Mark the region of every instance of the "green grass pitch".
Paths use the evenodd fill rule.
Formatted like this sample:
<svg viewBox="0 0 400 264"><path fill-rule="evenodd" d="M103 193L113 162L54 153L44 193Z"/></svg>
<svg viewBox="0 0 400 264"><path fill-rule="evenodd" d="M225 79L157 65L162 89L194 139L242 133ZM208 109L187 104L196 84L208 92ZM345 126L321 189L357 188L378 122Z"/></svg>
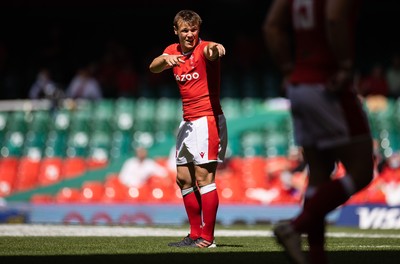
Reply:
<svg viewBox="0 0 400 264"><path fill-rule="evenodd" d="M68 263L72 264L81 263L104 263L111 264L128 263L132 264L153 263L185 263L189 264L196 263L213 263L232 264L241 263L245 264L258 263L284 264L289 263L283 251L270 234L271 226L234 226L232 227L217 227L216 231L229 231L233 235L216 236L217 248L208 249L186 248L172 248L167 246L168 242L176 241L182 237L175 236L112 236L112 228L109 236L71 236L67 234L62 236L46 235L35 236L25 235L12 236L0 234L0 264L17 263ZM358 264L375 263L379 264L394 263L400 263L400 230L362 230L351 228L328 227L327 246L330 263L347 264L345 263ZM268 235L244 236L235 236L234 232L247 230ZM172 229L182 232L188 227ZM307 250L307 244L303 242L304 250Z"/></svg>

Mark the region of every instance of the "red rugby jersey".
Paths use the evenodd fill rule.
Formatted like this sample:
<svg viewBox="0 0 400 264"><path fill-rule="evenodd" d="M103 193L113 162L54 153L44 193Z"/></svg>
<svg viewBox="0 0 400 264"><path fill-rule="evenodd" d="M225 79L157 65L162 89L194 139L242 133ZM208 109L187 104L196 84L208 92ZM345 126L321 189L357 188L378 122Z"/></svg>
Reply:
<svg viewBox="0 0 400 264"><path fill-rule="evenodd" d="M186 55L180 58L186 61L178 66L172 68L174 76L179 88L182 100L183 112L183 119L189 121L197 119L204 116L209 116L222 114L222 110L220 102L220 60L210 61L205 57L203 52L204 48L209 42L200 40L198 45L188 54L183 54L179 44L175 43L170 45L164 50L163 54L174 55Z"/></svg>
<svg viewBox="0 0 400 264"><path fill-rule="evenodd" d="M291 0L292 14L292 24L295 35L295 68L291 76L291 83L324 83L337 71L337 65L334 57L329 47L326 36L325 24L325 0ZM354 37L354 18L349 22L350 32ZM353 18L355 17L358 6L356 3L355 8ZM354 43L350 44L354 47Z"/></svg>

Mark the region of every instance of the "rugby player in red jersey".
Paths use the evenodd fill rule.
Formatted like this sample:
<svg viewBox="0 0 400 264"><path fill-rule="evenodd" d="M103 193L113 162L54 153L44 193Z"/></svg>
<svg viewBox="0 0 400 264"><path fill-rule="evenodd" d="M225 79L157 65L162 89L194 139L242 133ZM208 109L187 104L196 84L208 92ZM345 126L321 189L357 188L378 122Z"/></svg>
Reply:
<svg viewBox="0 0 400 264"><path fill-rule="evenodd" d="M349 197L364 188L371 182L373 175L373 154L372 139L368 122L360 101L353 86L354 48L354 34L356 14L359 4L357 0L275 0L270 7L263 27L267 45L272 57L284 75L286 92L291 104L291 111L294 124L296 142L303 147L304 155L309 167L309 184L305 193L304 202L301 212L292 220L279 222L274 228L274 233L278 241L284 248L294 263L326 264L328 260L325 250L325 218L327 214L347 201ZM337 160L345 166L346 174L343 178L333 179L329 178ZM301 245L301 234L307 234L309 246L309 256L303 253Z"/></svg>
<svg viewBox="0 0 400 264"><path fill-rule="evenodd" d="M202 22L201 17L195 12L191 10L181 10L175 16L173 22L173 30L179 41L166 47L163 53L152 61L149 67L151 72L158 73L171 68L179 89L182 101L183 113L183 119L178 130L176 146L177 181L181 191L190 226L190 233L182 240L168 245L182 247L187 246L204 248L215 247L214 238L214 232L219 200L215 182L216 171L218 162L224 161L227 144L227 130L226 121L220 103L220 59L225 53L225 47L219 43L199 39L199 35Z"/></svg>

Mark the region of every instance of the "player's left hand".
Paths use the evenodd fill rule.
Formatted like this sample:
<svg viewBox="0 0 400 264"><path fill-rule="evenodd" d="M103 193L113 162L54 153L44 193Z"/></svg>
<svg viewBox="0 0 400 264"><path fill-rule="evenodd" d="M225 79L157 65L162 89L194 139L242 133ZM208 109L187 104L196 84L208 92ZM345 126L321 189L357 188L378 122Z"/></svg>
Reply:
<svg viewBox="0 0 400 264"><path fill-rule="evenodd" d="M221 57L225 55L225 48L222 44L216 43L212 43L208 48L207 50L208 54L209 57L212 58L217 57L215 56Z"/></svg>

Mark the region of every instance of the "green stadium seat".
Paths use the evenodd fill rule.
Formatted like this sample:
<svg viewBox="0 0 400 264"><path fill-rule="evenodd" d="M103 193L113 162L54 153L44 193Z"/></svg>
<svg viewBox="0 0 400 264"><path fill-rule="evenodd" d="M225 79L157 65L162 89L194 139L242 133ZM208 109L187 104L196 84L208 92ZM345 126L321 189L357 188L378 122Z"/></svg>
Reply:
<svg viewBox="0 0 400 264"><path fill-rule="evenodd" d="M75 157L77 156L82 157L86 157L88 153L89 140L90 135L88 132L84 131L71 131L68 136L66 155L69 157Z"/></svg>
<svg viewBox="0 0 400 264"><path fill-rule="evenodd" d="M74 111L76 112L72 112L71 118L71 122L69 130L74 132L78 131L82 131L89 132L91 129L92 113L89 111Z"/></svg>
<svg viewBox="0 0 400 264"><path fill-rule="evenodd" d="M225 117L228 119L231 119L240 117L242 114L241 104L241 100L236 98L226 97L225 97L221 99L221 103Z"/></svg>
<svg viewBox="0 0 400 264"><path fill-rule="evenodd" d="M66 156L66 152L68 135L68 131L56 130L55 129L49 131L46 140L44 154L45 157L64 157Z"/></svg>
<svg viewBox="0 0 400 264"><path fill-rule="evenodd" d="M28 125L27 127L28 122L27 120L28 114L23 111L14 111L16 112L12 112L9 117L7 129L9 131L18 131L24 134L27 130Z"/></svg>
<svg viewBox="0 0 400 264"><path fill-rule="evenodd" d="M22 156L23 152L24 145L25 139L25 134L21 131L13 131L11 130L6 133L3 145L1 149L1 156L4 157L8 157L13 156L18 157Z"/></svg>
<svg viewBox="0 0 400 264"><path fill-rule="evenodd" d="M1 145L4 139L7 129L8 116L8 112L0 112L0 145Z"/></svg>
<svg viewBox="0 0 400 264"><path fill-rule="evenodd" d="M132 130L135 117L135 112L136 102L134 99L126 98L123 97L121 98L116 99L115 103L114 114L114 118L113 123L114 129L128 131Z"/></svg>
<svg viewBox="0 0 400 264"><path fill-rule="evenodd" d="M243 98L241 101L240 108L239 108L243 116L251 116L260 112L261 111L263 102L264 102L263 99L258 98L246 97L248 98Z"/></svg>
<svg viewBox="0 0 400 264"><path fill-rule="evenodd" d="M176 131L179 125L179 122L182 118L182 112L181 105L180 101L176 99L166 98L161 98L157 100L156 105L154 122L155 132L160 133L174 135L174 131Z"/></svg>
<svg viewBox="0 0 400 264"><path fill-rule="evenodd" d="M138 98L136 102L135 115L134 130L137 131L142 131L153 132L154 130L154 124L156 109L156 104L155 99L146 98L144 97L140 97L142 98Z"/></svg>
<svg viewBox="0 0 400 264"><path fill-rule="evenodd" d="M94 103L94 104L92 112L93 113L93 117L104 120L109 120L113 118L114 114L114 100L112 99L103 99Z"/></svg>
<svg viewBox="0 0 400 264"><path fill-rule="evenodd" d="M119 130L113 132L112 138L111 147L110 153L111 159L126 158L134 154L133 149L134 151L133 144L133 133Z"/></svg>
<svg viewBox="0 0 400 264"><path fill-rule="evenodd" d="M71 123L71 111L63 109L59 109L61 110L57 110L54 115L53 118L50 129L53 129L59 131L68 131L69 128Z"/></svg>
<svg viewBox="0 0 400 264"><path fill-rule="evenodd" d="M260 156L265 154L264 144L264 140L265 140L263 131L259 130L260 131L253 130L255 131L246 131L242 134L241 139L241 147L242 149L241 154L245 157Z"/></svg>
<svg viewBox="0 0 400 264"><path fill-rule="evenodd" d="M110 158L111 138L111 134L107 132L101 131L95 131L90 135L88 154L87 158L90 162L91 166L89 167L93 168L97 167L101 167L106 164L107 164Z"/></svg>

